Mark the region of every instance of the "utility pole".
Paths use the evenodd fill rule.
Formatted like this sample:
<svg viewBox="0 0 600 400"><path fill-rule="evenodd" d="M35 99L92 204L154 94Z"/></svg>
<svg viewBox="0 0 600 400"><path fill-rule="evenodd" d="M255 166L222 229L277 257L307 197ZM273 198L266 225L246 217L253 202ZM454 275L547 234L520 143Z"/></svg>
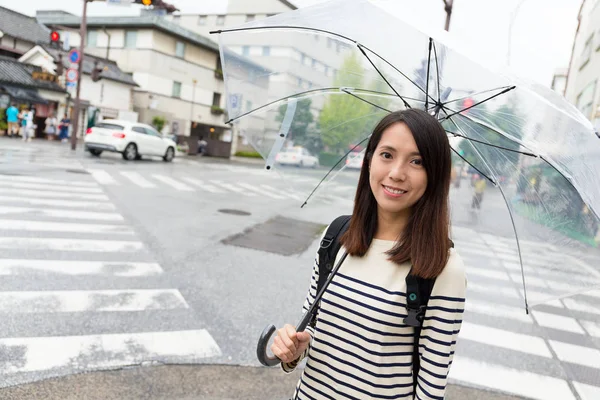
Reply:
<svg viewBox="0 0 600 400"><path fill-rule="evenodd" d="M447 31L449 31L449 29L451 18L453 6L453 0L443 0L444 4L444 8L447 15L446 14L445 29Z"/></svg>
<svg viewBox="0 0 600 400"><path fill-rule="evenodd" d="M80 29L80 47L78 64L78 74L77 79L76 94L74 102L74 107L71 114L71 119L73 126L71 138L71 150L76 150L77 142L77 138L79 127L79 118L81 102L80 96L81 84L81 79L83 72L83 63L86 37L87 33L87 3L94 0L83 0L83 11Z"/></svg>

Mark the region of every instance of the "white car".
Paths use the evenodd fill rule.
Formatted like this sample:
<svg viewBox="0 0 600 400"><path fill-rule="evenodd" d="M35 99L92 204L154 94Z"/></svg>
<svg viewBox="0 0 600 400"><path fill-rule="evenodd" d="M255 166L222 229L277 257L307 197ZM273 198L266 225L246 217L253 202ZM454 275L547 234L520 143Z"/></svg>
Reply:
<svg viewBox="0 0 600 400"><path fill-rule="evenodd" d="M364 158L364 152L350 152L347 157L345 162L347 170L348 169L361 169L363 164Z"/></svg>
<svg viewBox="0 0 600 400"><path fill-rule="evenodd" d="M105 120L98 123L93 127L88 129L84 138L85 150L90 152L94 156L99 157L103 151L116 152L121 153L124 159L129 161L141 158L141 156L158 156L162 157L164 161L168 162L172 161L176 153L176 144L173 140L162 135L152 127L145 124L119 120Z"/></svg>
<svg viewBox="0 0 600 400"><path fill-rule="evenodd" d="M277 164L282 165L291 165L299 167L310 167L315 168L319 166L318 158L312 155L309 151L304 148L300 146L293 146L295 147L284 148L276 155L275 160Z"/></svg>

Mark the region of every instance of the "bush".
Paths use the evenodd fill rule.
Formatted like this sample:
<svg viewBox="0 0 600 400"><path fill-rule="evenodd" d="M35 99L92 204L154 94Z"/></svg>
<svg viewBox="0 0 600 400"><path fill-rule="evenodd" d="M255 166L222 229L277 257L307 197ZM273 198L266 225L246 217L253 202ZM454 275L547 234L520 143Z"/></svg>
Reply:
<svg viewBox="0 0 600 400"><path fill-rule="evenodd" d="M152 125L160 132L162 132L162 130L166 122L166 119L160 116L156 116L152 118Z"/></svg>
<svg viewBox="0 0 600 400"><path fill-rule="evenodd" d="M321 166L332 167L340 160L341 156L335 153L333 153L323 152L319 154L319 162Z"/></svg>
<svg viewBox="0 0 600 400"><path fill-rule="evenodd" d="M241 157L256 158L262 158L262 157L258 152L244 151L239 151L235 153L236 158L237 157Z"/></svg>

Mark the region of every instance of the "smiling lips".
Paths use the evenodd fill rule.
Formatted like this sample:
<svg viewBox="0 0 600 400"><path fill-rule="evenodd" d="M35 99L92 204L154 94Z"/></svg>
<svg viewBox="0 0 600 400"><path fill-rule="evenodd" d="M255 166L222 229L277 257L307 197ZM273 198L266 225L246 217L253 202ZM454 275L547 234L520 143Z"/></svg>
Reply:
<svg viewBox="0 0 600 400"><path fill-rule="evenodd" d="M407 193L407 191L389 186L383 185L382 185L385 191L390 195L394 197L399 197L406 193Z"/></svg>

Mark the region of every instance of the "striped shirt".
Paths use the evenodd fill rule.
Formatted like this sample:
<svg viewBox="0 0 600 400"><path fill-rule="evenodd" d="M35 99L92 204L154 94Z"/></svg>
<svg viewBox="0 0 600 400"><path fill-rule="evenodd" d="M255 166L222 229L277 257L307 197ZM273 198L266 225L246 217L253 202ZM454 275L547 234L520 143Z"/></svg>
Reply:
<svg viewBox="0 0 600 400"><path fill-rule="evenodd" d="M406 315L406 286L405 279L410 269L410 264L397 265L388 260L385 252L393 247L394 241L374 239L368 251L363 257L347 257L322 298L315 330L307 329L312 337L311 344L305 353L293 363L282 363L283 370L290 373L303 358L307 357L307 363L295 392L293 399L392 399L443 400L457 337L461 326L465 300L466 282L464 264L456 251L452 248L448 263L435 282L427 308L420 338L420 367L416 392L413 393L412 362L413 350L413 328L404 324L403 319ZM318 280L318 267L315 259L310 290L303 308L305 312L316 296L316 284ZM338 259L342 255L343 248L338 254Z"/></svg>

